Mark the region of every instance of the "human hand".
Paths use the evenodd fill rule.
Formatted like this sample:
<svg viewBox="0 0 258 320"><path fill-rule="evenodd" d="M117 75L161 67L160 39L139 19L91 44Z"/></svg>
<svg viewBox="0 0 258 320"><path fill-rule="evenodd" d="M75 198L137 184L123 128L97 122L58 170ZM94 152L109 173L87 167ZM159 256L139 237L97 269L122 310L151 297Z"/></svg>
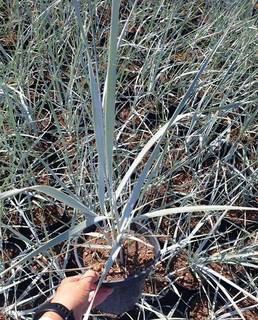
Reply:
<svg viewBox="0 0 258 320"><path fill-rule="evenodd" d="M79 275L65 278L61 283L56 292L51 302L54 303L60 303L67 307L69 310L73 310L75 320L80 320L88 308L94 295L96 287L96 283L99 278L99 274L94 271L88 271L83 275ZM93 307L94 307L100 304L112 293L112 289L108 288L100 288L97 293L93 303ZM54 320L63 320L58 315L53 312L47 312L43 315Z"/></svg>

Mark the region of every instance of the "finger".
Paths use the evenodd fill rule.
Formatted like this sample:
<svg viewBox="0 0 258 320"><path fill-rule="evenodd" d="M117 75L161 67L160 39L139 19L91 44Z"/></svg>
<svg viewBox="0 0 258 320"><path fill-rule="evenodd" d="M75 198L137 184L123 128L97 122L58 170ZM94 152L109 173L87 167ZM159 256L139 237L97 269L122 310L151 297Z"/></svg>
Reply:
<svg viewBox="0 0 258 320"><path fill-rule="evenodd" d="M75 282L81 279L82 277L82 275L77 275L69 277L63 279L62 282L63 283L68 283Z"/></svg>
<svg viewBox="0 0 258 320"><path fill-rule="evenodd" d="M91 271L87 271L84 275L83 274L80 280L80 284L84 291L94 290L96 287L96 283L99 278L99 274L97 272L90 270Z"/></svg>
<svg viewBox="0 0 258 320"><path fill-rule="evenodd" d="M107 299L107 298L111 293L112 295L113 289L109 288L100 288L97 293L93 303L93 308L100 304ZM95 291L91 291L89 297L89 303L93 299Z"/></svg>

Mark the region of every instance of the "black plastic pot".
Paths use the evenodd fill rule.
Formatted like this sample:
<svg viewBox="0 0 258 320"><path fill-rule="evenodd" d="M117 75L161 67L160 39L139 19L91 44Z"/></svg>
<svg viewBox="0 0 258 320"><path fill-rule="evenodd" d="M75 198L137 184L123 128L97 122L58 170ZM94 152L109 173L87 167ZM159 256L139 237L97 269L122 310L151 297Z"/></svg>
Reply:
<svg viewBox="0 0 258 320"><path fill-rule="evenodd" d="M183 301L186 302L193 296L197 294L200 290L201 287L196 288L192 288L192 289L186 287L182 285L176 281L173 282L173 283L177 290L181 295Z"/></svg>
<svg viewBox="0 0 258 320"><path fill-rule="evenodd" d="M193 295L189 300L187 303L188 307L186 308L184 317L187 319L194 319L192 318L191 317L191 312L193 308L196 304L197 303L202 303L201 296L198 292L197 294Z"/></svg>
<svg viewBox="0 0 258 320"><path fill-rule="evenodd" d="M61 220L46 226L46 230L49 235L51 234L51 237L54 237L69 229L69 223L71 219L65 212L59 219ZM39 230L38 232L38 236L41 240L45 238L46 237L46 233L42 230Z"/></svg>
<svg viewBox="0 0 258 320"><path fill-rule="evenodd" d="M158 309L161 304L162 308L164 306L169 306L170 310L176 303L177 305L177 307L174 315L173 315L176 319L176 317L180 318L180 319L184 317L187 307L188 309L187 301L189 300L184 299L182 296L180 297L171 289L166 295L165 297L161 298L157 306L154 303L154 307L155 305Z"/></svg>
<svg viewBox="0 0 258 320"><path fill-rule="evenodd" d="M1 243L1 250L5 251L6 250L12 250L15 256L17 256L26 249L26 245L22 240L12 237L11 237L7 239L9 240L2 240ZM16 257L11 257L11 259L15 258Z"/></svg>
<svg viewBox="0 0 258 320"><path fill-rule="evenodd" d="M158 300L160 300L160 299L165 297L169 291L169 286L167 285L166 287L160 290L157 294L157 295L155 294L143 293L145 301L146 301L153 304L154 303Z"/></svg>
<svg viewBox="0 0 258 320"><path fill-rule="evenodd" d="M173 283L173 285L181 295L183 301L186 302L193 296L197 294L200 290L201 286L201 283L198 287L194 288L189 288L183 285L178 281L177 280L175 276L171 273L168 274L168 279L169 279L171 283L171 288ZM173 262L171 262L171 268L172 272L176 269L173 268L175 268L173 264L175 263Z"/></svg>
<svg viewBox="0 0 258 320"><path fill-rule="evenodd" d="M6 254L4 253L9 250L10 257L8 254L6 257L9 260L5 259L2 261L2 265L1 266L0 271L4 270L10 266L10 263L26 249L26 245L22 240L12 237L10 237L6 240L1 240L0 243L0 249L2 252L2 254ZM15 301L15 296L20 293L19 292L18 285L14 287L10 287L5 293L0 295L0 308L4 308L6 305L10 305L14 303ZM2 276L0 280L1 281L6 282L10 280L10 276L14 282L18 279L21 272L21 270L16 270L14 274L9 272Z"/></svg>
<svg viewBox="0 0 258 320"><path fill-rule="evenodd" d="M146 292L145 288L144 287L143 297L144 295L144 300L150 302L148 303L154 304L161 299L166 296L170 289L169 283L169 279L167 273L164 263L161 262L163 261L159 261L155 266L148 276L148 277L145 282L145 287L148 281L150 286L153 288L153 292ZM158 269L155 268L160 264L165 268L164 273L160 273Z"/></svg>
<svg viewBox="0 0 258 320"><path fill-rule="evenodd" d="M127 311L131 310L140 298L144 287L144 282L150 271L150 268L147 270L127 279L119 281L114 281L102 284L105 286L107 286L113 289L113 293L100 305L96 308L100 311L104 313L108 313L112 314L119 315Z"/></svg>
<svg viewBox="0 0 258 320"><path fill-rule="evenodd" d="M111 281L110 282L106 281L103 282L102 286L112 288L113 290L112 294L101 304L97 306L97 310L103 313L111 314L115 315L119 315L132 309L137 302L140 298L143 291L145 279L150 273L156 262L158 261L160 253L160 247L158 242L156 238L151 236L151 232L145 227L138 223L134 223L130 228L135 231L139 234L148 235L148 240L151 245L153 245L155 252L155 260L150 263L145 270L136 274L135 275L123 280ZM81 268L82 266L78 259L78 255L76 260Z"/></svg>
<svg viewBox="0 0 258 320"><path fill-rule="evenodd" d="M207 297L205 293L203 292L201 293L199 293L191 297L188 302L188 307L185 311L185 315L184 315L186 319L193 319L191 316L191 312L193 309L193 308L197 303L202 304L203 302L203 300L207 300ZM208 313L212 312L214 316L214 312L224 306L223 309L225 309L225 312L230 311L228 308L228 311L225 304L219 295L218 296L217 294L215 298L215 291L214 292L213 288L209 287L210 290L212 290L208 292L208 298L211 302L211 304L213 307L213 309L208 311L210 312ZM208 315L211 316L211 314Z"/></svg>

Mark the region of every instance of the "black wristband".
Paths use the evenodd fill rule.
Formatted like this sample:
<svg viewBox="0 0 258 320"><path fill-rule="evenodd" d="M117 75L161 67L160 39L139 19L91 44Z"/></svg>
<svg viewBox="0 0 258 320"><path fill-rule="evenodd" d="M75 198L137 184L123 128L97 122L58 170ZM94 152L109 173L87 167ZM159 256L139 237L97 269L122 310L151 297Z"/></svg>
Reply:
<svg viewBox="0 0 258 320"><path fill-rule="evenodd" d="M68 309L68 308L63 305L59 303L46 303L38 308L35 313L33 319L34 320L38 320L42 317L44 313L49 312L55 312L65 320L75 320L73 313L73 311Z"/></svg>

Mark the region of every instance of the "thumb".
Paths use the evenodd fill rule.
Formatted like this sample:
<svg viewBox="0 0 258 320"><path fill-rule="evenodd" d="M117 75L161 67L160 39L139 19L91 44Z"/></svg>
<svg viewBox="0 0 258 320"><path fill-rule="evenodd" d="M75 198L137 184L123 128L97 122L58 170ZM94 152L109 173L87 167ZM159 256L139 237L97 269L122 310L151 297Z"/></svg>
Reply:
<svg viewBox="0 0 258 320"><path fill-rule="evenodd" d="M85 273L85 274L81 276L80 282L80 286L81 286L83 290L88 291L94 290L96 287L96 283L99 278L99 274L96 272L92 270L90 270Z"/></svg>

